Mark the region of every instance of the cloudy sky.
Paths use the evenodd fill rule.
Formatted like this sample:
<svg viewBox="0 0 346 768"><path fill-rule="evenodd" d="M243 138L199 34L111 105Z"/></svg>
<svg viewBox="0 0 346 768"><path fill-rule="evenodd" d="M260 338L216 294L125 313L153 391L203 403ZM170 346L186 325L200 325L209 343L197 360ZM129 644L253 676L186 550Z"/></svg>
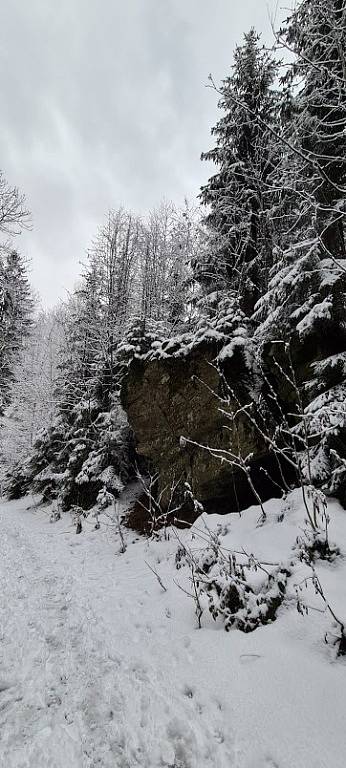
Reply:
<svg viewBox="0 0 346 768"><path fill-rule="evenodd" d="M73 286L89 243L107 210L122 205L140 213L154 206L164 197L179 203L186 196L194 198L211 169L200 161L200 152L210 147L209 131L217 116L215 93L204 87L210 71L218 82L229 70L235 45L252 25L262 32L265 42L272 41L270 17L274 12L277 0L0 0L0 91L1 95L0 164L9 182L24 191L33 217L33 230L21 237L16 246L32 260L32 281L45 306L51 306Z"/></svg>

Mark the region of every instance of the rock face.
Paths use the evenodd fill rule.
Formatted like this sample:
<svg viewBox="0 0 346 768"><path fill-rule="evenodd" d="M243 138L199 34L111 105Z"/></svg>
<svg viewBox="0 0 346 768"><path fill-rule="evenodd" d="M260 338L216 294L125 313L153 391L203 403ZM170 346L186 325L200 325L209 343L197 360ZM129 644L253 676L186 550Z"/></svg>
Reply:
<svg viewBox="0 0 346 768"><path fill-rule="evenodd" d="M123 388L122 401L135 436L137 454L145 458L154 471L159 473L158 492L162 494L162 506L168 508L171 485L178 483L181 494L184 482L189 483L195 496L208 512L228 512L243 509L256 501L245 474L242 470L234 471L230 465L213 456L205 449L180 440L182 436L202 446L209 446L214 449L230 449L236 453L240 452L243 457L252 454L252 479L263 500L277 494L277 489L259 467L267 468L272 478L278 480L278 467L276 461L269 455L265 444L246 416L238 422L237 431L220 411L220 403L213 392L221 394L223 383L216 369L212 363L217 353L215 345L205 343L191 351L186 357L161 359L149 361L134 360L131 365ZM233 360L227 372L227 378L236 389L242 386L245 369L241 362ZM184 511L185 519L192 520L195 516L193 510L186 507Z"/></svg>

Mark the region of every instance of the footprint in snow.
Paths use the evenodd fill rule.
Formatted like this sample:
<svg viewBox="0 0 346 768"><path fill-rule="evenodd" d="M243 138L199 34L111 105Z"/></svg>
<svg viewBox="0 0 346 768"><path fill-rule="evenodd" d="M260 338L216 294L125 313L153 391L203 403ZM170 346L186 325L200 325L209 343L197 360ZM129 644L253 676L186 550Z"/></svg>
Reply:
<svg viewBox="0 0 346 768"><path fill-rule="evenodd" d="M240 659L240 663L244 665L253 663L259 660L263 656L253 653L255 654L241 654Z"/></svg>
<svg viewBox="0 0 346 768"><path fill-rule="evenodd" d="M10 682L11 681L1 680L0 678L0 693L2 693L14 687L14 683Z"/></svg>
<svg viewBox="0 0 346 768"><path fill-rule="evenodd" d="M149 681L148 670L141 662L133 662L130 668L132 673L134 674L135 678L141 682L147 682Z"/></svg>
<svg viewBox="0 0 346 768"><path fill-rule="evenodd" d="M50 691L46 699L46 704L48 708L54 707L58 707L61 705L62 701L60 697L54 690Z"/></svg>
<svg viewBox="0 0 346 768"><path fill-rule="evenodd" d="M225 739L225 736L223 732L220 728L216 728L214 731L214 738L217 742L221 744L224 743Z"/></svg>

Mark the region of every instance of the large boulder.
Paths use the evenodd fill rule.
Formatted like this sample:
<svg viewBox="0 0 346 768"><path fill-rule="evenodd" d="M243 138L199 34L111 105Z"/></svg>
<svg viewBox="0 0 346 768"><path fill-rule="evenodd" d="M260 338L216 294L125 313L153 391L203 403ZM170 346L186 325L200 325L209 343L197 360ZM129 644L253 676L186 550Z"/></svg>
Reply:
<svg viewBox="0 0 346 768"><path fill-rule="evenodd" d="M178 485L178 492L183 493L184 483L189 484L195 497L207 512L223 512L238 511L257 502L244 471L212 455L208 449L225 450L244 458L251 454L251 478L263 501L279 493L274 481L280 480L278 465L259 433L246 416L238 418L235 426L221 410L218 395L222 395L224 382L213 362L218 352L214 343L203 343L185 355L163 359L144 360L136 359L131 363L122 391L122 402L135 436L137 454L146 459L151 469L159 473L158 494L162 494L162 507L168 508L172 486ZM244 362L240 354L227 363L224 373L239 397L244 397L244 384L247 376ZM192 505L186 505L180 515L191 521L195 516Z"/></svg>

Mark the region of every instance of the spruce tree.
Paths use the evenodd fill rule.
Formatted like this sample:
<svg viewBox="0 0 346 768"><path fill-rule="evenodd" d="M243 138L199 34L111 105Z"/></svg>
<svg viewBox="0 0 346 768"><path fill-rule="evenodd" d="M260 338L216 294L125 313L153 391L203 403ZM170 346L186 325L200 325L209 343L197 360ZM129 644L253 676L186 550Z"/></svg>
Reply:
<svg viewBox="0 0 346 768"><path fill-rule="evenodd" d="M10 398L11 385L13 381L15 365L20 351L29 335L33 320L33 312L34 304L27 274L25 262L17 251L13 250L6 253L0 263L0 353L0 412L8 405Z"/></svg>
<svg viewBox="0 0 346 768"><path fill-rule="evenodd" d="M252 29L245 35L243 45L236 48L232 73L223 81L219 90L221 96L218 106L225 112L211 132L216 138L216 146L211 150L202 154L202 160L213 161L219 170L201 190L200 196L202 203L209 208L204 220L208 235L208 254L204 263L198 265L198 277L209 289L226 287L239 295L240 303L246 314L251 315L256 301L266 288L269 270L272 263L272 229L270 221L270 199L267 184L275 162L276 146L270 126L276 126L278 99L273 86L277 70L277 63L259 44L259 35Z"/></svg>
<svg viewBox="0 0 346 768"><path fill-rule="evenodd" d="M343 0L303 0L289 19L281 34L281 39L296 55L294 66L289 70L288 81L302 84L296 98L295 134L292 141L297 150L301 149L300 178L314 205L315 226L321 257L346 258L344 233L346 210L345 206L346 186L346 8Z"/></svg>
<svg viewBox="0 0 346 768"><path fill-rule="evenodd" d="M287 334L296 329L301 336L308 334L314 326L344 344L346 256L345 247L346 185L346 74L345 61L346 39L346 9L342 0L303 0L289 18L278 36L281 45L286 46L295 56L283 83L291 92L291 109L285 124L282 140L284 151L276 175L276 187L282 190L286 200L286 232L281 242L268 293L257 307L257 317L265 320L266 332L270 333L274 327Z"/></svg>
<svg viewBox="0 0 346 768"><path fill-rule="evenodd" d="M283 150L276 172L276 186L285 202L281 224L281 237L267 292L256 305L255 318L262 322L256 332L257 339L268 342L279 337L289 342L306 407L306 427L312 442L311 460L316 479L326 483L337 463L335 450L343 458L346 454L344 437L346 424L345 395L346 353L346 276L345 227L346 205L346 8L343 0L302 0L278 34L279 42L295 55L283 82L291 95L281 138Z"/></svg>

